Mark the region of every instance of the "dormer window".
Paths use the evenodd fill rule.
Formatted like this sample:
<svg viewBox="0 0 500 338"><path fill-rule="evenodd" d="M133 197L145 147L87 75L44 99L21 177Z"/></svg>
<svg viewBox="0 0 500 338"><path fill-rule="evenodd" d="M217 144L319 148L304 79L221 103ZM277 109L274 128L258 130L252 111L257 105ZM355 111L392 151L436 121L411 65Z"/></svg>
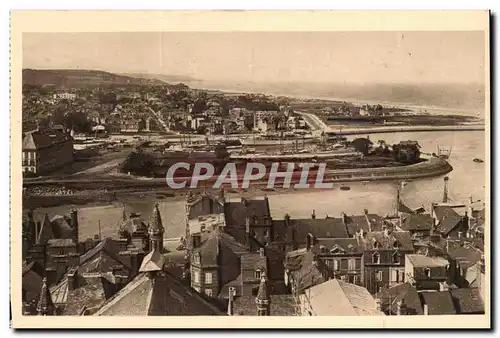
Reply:
<svg viewBox="0 0 500 338"><path fill-rule="evenodd" d="M375 264L380 264L380 254L376 252L372 255L372 263Z"/></svg>
<svg viewBox="0 0 500 338"><path fill-rule="evenodd" d="M260 269L256 269L258 270L255 270L254 275L255 279L256 279L260 280L262 277L262 271Z"/></svg>
<svg viewBox="0 0 500 338"><path fill-rule="evenodd" d="M425 276L428 278L432 277L431 276L431 272L429 268L425 268L424 271Z"/></svg>
<svg viewBox="0 0 500 338"><path fill-rule="evenodd" d="M394 240L393 247L395 249L399 249L400 247L400 243L396 240L395 242Z"/></svg>
<svg viewBox="0 0 500 338"><path fill-rule="evenodd" d="M376 241L374 241L373 244L373 249L378 250L380 246L378 242Z"/></svg>
<svg viewBox="0 0 500 338"><path fill-rule="evenodd" d="M400 256L398 252L397 252L393 254L393 263L396 264L400 264Z"/></svg>

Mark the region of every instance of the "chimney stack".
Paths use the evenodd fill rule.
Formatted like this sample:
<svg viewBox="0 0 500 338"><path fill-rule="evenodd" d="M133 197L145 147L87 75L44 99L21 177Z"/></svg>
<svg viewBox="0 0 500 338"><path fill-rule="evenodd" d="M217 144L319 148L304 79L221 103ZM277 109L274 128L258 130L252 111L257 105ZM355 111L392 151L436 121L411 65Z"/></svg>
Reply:
<svg viewBox="0 0 500 338"><path fill-rule="evenodd" d="M265 250L264 248L260 248L259 251L261 259L262 258L266 257L265 256Z"/></svg>
<svg viewBox="0 0 500 338"><path fill-rule="evenodd" d="M381 300L378 298L375 299L376 305L376 309L379 311L381 311Z"/></svg>
<svg viewBox="0 0 500 338"><path fill-rule="evenodd" d="M233 287L229 287L229 292L228 297L229 295L228 301L228 305L227 314L230 316L234 315L234 302L235 290L237 290Z"/></svg>
<svg viewBox="0 0 500 338"><path fill-rule="evenodd" d="M311 248L314 244L314 236L312 234L308 233L306 237L306 247L307 251L310 251Z"/></svg>
<svg viewBox="0 0 500 338"><path fill-rule="evenodd" d="M424 316L425 314L426 316L429 315L428 312L428 305L426 304L424 304L423 307Z"/></svg>
<svg viewBox="0 0 500 338"><path fill-rule="evenodd" d="M313 219L317 218L316 217L315 210L313 209L311 217Z"/></svg>
<svg viewBox="0 0 500 338"><path fill-rule="evenodd" d="M71 212L71 226L73 230L73 237L75 241L75 242L78 246L79 235L78 228L78 214L76 209L72 209Z"/></svg>

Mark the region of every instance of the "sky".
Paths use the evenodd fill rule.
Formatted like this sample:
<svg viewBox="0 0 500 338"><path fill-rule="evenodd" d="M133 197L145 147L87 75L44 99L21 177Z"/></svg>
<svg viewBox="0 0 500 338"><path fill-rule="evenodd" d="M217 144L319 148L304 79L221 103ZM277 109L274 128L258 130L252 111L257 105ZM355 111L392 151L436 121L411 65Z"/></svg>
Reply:
<svg viewBox="0 0 500 338"><path fill-rule="evenodd" d="M23 38L23 68L46 69L92 69L120 73L142 73L191 76L197 79L221 81L273 82L378 83L485 83L485 36L483 31L455 32L372 32L169 32L135 33L24 33Z"/></svg>

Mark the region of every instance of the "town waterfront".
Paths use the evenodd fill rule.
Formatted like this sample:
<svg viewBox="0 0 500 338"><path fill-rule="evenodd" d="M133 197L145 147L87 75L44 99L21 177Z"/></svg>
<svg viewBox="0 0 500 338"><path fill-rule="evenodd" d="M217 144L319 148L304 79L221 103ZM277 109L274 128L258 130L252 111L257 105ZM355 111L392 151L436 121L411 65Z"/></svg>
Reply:
<svg viewBox="0 0 500 338"><path fill-rule="evenodd" d="M385 215L394 212L397 182L358 182L335 184L333 190L269 194L270 205L273 217L279 219L287 212L292 218L310 217L313 208L319 218L328 215L338 217L342 211L348 214L361 214L365 208L374 213ZM370 137L373 142L382 139L389 144L397 143L402 140L417 140L422 147L422 152L428 153L437 152L437 146L452 147L452 152L449 161L454 170L446 176L450 177L449 196L454 202L461 203L466 202L470 195L476 200L485 200L485 174L488 163L474 163L473 158L485 159L485 131L456 131L454 132L432 132L376 134ZM120 196L120 203L108 205L79 206L80 239L84 239L100 232L103 237L116 235L116 229L123 217L123 205L126 213L139 212L147 221L151 212L155 196L150 194L143 197L137 195ZM411 206L428 206L433 201L441 201L443 193L443 176L407 182L401 193L403 199ZM184 220L185 212L184 201L179 199L163 199L158 201L166 230L166 237L179 237L184 235ZM35 217L40 220L46 212L50 216L68 214L73 205L63 205L52 208L42 208L35 210ZM350 191L339 190L342 185L350 186ZM229 194L229 198L236 196Z"/></svg>

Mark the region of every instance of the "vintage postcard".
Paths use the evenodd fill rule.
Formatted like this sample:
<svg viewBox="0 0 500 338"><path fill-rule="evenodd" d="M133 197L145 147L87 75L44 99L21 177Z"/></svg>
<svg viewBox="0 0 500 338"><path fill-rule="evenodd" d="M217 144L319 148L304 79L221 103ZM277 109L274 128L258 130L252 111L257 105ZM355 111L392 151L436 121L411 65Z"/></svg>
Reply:
<svg viewBox="0 0 500 338"><path fill-rule="evenodd" d="M164 11L13 11L11 17L11 112L12 116L11 197L11 304L14 328L490 328L490 108L489 11L479 11L227 11L186 12Z"/></svg>

